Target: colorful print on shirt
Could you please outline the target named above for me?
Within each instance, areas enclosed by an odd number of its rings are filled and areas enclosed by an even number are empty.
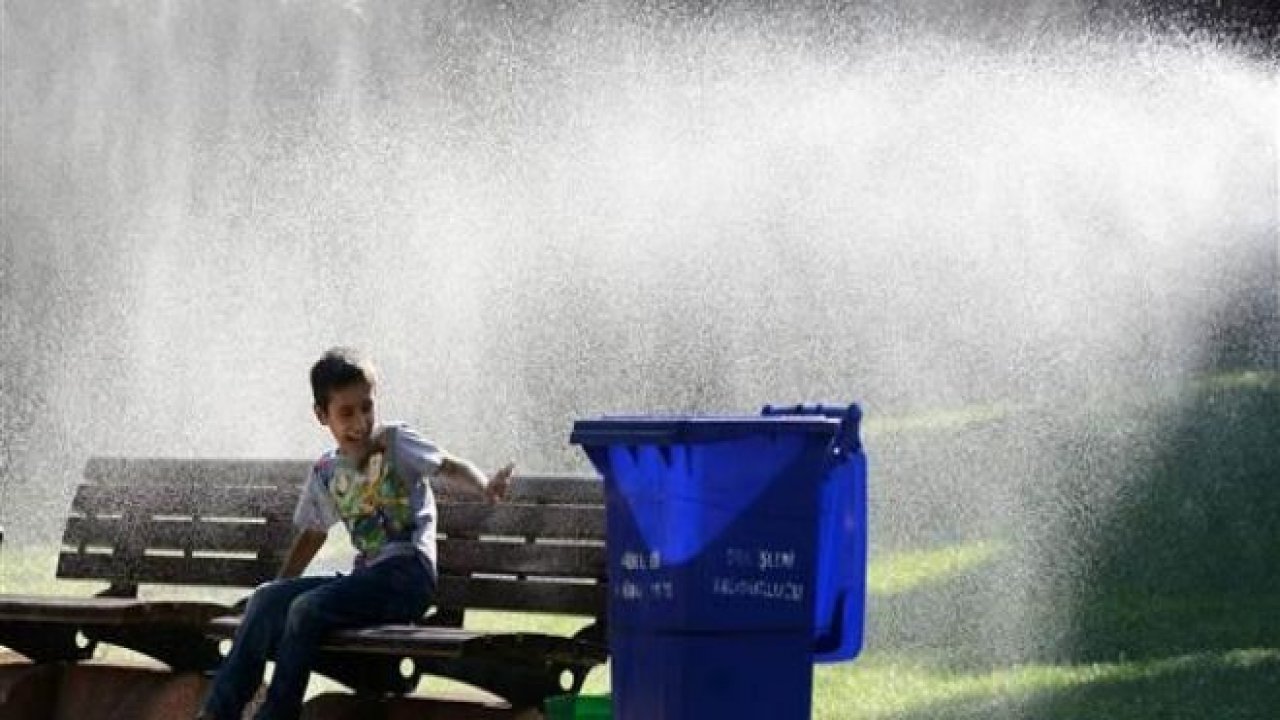
[[[415,523],[410,501],[410,489],[385,453],[380,452],[370,456],[363,472],[345,457],[338,456],[329,488],[342,521],[348,529],[356,549],[368,557],[374,557],[388,541],[411,542]]]

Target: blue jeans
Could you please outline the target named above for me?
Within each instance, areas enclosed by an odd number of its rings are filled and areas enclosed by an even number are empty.
[[[434,584],[424,561],[415,554],[387,559],[344,576],[311,576],[278,580],[260,586],[251,596],[231,649],[217,673],[204,705],[204,714],[219,720],[239,720],[244,708],[260,684],[268,657],[275,657],[275,671],[264,702],[255,717],[259,720],[292,720],[298,717],[312,666],[323,638],[332,630],[391,622],[411,622],[424,614],[434,594]]]

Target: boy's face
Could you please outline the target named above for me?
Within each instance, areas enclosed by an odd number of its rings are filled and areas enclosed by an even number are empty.
[[[317,419],[324,425],[328,427],[342,454],[361,461],[368,450],[375,422],[374,395],[372,386],[366,382],[359,382],[331,391],[327,405],[315,407]]]

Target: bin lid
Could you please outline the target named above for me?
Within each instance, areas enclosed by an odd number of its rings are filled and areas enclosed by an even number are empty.
[[[569,441],[574,444],[590,446],[628,444],[668,445],[732,440],[771,433],[814,434],[834,437],[841,427],[841,420],[837,418],[810,416],[604,416],[597,419],[575,421]]]

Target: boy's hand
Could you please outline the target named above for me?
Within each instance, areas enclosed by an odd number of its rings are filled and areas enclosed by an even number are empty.
[[[493,474],[490,478],[486,486],[484,493],[487,500],[492,503],[505,499],[509,488],[510,480],[514,473],[515,466],[514,462],[508,464]]]
[[[370,455],[387,451],[386,427],[378,427],[371,436],[369,441],[368,454]]]

